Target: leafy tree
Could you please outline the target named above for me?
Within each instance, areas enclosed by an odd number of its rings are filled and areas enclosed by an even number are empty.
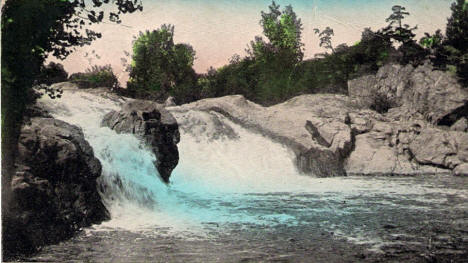
[[[428,32],[424,33],[424,37],[421,38],[419,42],[419,44],[425,48],[432,50],[433,50],[441,46],[445,38],[440,29],[439,29],[432,35],[431,36]]]
[[[35,97],[32,93],[32,87],[40,75],[41,68],[46,58],[51,55],[63,60],[73,51],[75,47],[89,44],[94,40],[101,37],[101,33],[88,29],[90,25],[103,22],[106,16],[111,22],[121,23],[120,15],[143,10],[140,1],[130,0],[94,0],[90,1],[80,0],[6,0],[2,8],[1,31],[1,84],[2,158],[2,194],[3,198],[2,207],[4,213],[8,211],[4,206],[9,203],[7,199],[19,131],[27,105],[34,103]]]
[[[369,28],[365,28],[361,36],[361,41],[357,44],[355,46],[356,51],[354,56],[354,60],[358,63],[362,65],[367,65],[367,70],[376,72],[378,68],[382,66],[391,59],[391,54],[395,52],[392,46],[391,39],[386,35],[380,31],[374,32]]]
[[[258,37],[252,43],[252,49],[255,55],[259,56],[264,55],[269,55],[258,51],[268,52],[269,51],[275,53],[276,55],[281,54],[284,56],[288,56],[292,63],[296,63],[302,60],[303,56],[303,44],[301,41],[302,25],[301,21],[297,16],[290,5],[286,6],[283,11],[280,11],[280,6],[273,1],[269,8],[269,12],[261,12],[261,17],[260,24],[263,29],[263,34],[268,38],[268,45],[262,38]]]
[[[280,101],[296,92],[292,80],[293,75],[296,67],[303,58],[303,43],[301,42],[302,26],[301,20],[296,15],[291,6],[287,6],[281,11],[279,6],[273,1],[269,8],[269,12],[261,12],[261,17],[260,24],[267,39],[265,40],[259,36],[255,37],[255,41],[251,41],[248,51],[250,64],[248,72],[258,72],[255,78],[247,78],[252,82],[243,86],[252,86],[252,83],[256,83],[258,87],[255,92],[257,95],[257,102],[265,104],[271,104]]]
[[[440,29],[438,29],[434,34],[430,35],[430,34],[426,32],[423,37],[419,40],[419,43],[426,51],[428,58],[433,61],[437,60],[437,57],[443,47],[443,41],[445,40],[445,36],[442,34]]]
[[[182,94],[186,95],[190,92],[190,88],[196,81],[196,74],[192,67],[195,59],[195,51],[189,44],[175,44],[173,39],[174,37],[174,26],[170,25],[162,25],[159,29],[151,31],[141,32],[133,45],[133,59],[130,70],[130,79],[127,85],[128,89],[133,92],[136,96],[150,96],[154,99],[158,100],[162,100],[171,95],[177,95],[176,99],[181,99]]]

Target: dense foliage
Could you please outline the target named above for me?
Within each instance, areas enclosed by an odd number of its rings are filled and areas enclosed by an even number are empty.
[[[458,75],[463,82],[465,86],[468,86],[468,2],[465,0],[458,0],[451,5],[452,15],[448,20],[445,38],[440,32],[432,36],[426,36],[430,40],[432,40],[431,47],[434,53],[433,62],[437,65]]]
[[[226,95],[231,94],[242,94],[251,100],[267,104],[273,104],[283,100],[298,92],[294,83],[294,76],[303,58],[303,43],[301,42],[302,26],[301,20],[297,16],[291,6],[287,6],[281,11],[280,6],[273,2],[269,7],[269,12],[261,12],[261,17],[260,24],[263,29],[263,33],[266,38],[258,36],[251,42],[247,50],[248,56],[242,59],[237,55],[233,56],[229,64],[217,70],[213,69],[206,74],[200,77],[198,81],[198,88],[202,97],[209,97]]]
[[[5,153],[7,142],[14,145],[26,106],[34,101],[34,96],[31,95],[32,87],[41,76],[41,69],[44,62],[49,55],[62,59],[66,58],[76,47],[89,44],[94,40],[101,37],[100,33],[88,29],[89,25],[100,23],[107,17],[111,22],[120,23],[120,15],[142,10],[142,4],[136,0],[120,0],[116,1],[104,0],[87,1],[83,0],[7,0],[2,7],[1,31],[2,35],[1,61],[2,87],[2,136],[4,157],[12,152]]]
[[[196,74],[192,67],[195,57],[195,51],[189,44],[175,44],[173,39],[174,37],[174,26],[168,25],[162,25],[159,29],[151,31],[141,32],[133,45],[133,50],[132,63],[130,67],[130,79],[127,84],[128,92],[137,97],[151,98],[155,100],[162,100],[171,95],[176,97],[179,103],[195,99],[193,98],[184,98],[194,92],[191,89],[195,86],[196,80]]]
[[[111,65],[99,66],[95,65],[88,69],[84,72],[72,74],[69,79],[72,82],[77,84],[81,88],[96,88],[100,87],[119,88],[119,82],[117,78],[112,69]]]
[[[78,46],[88,45],[94,40],[102,36],[101,34],[89,29],[90,25],[102,22],[106,17],[111,22],[120,23],[120,15],[142,10],[142,6],[139,0],[118,0],[114,1],[106,0],[5,0],[2,8],[1,27],[1,119],[2,155],[2,214],[6,219],[10,184],[19,133],[27,107],[33,103],[35,99],[32,88],[35,84],[48,81],[43,79],[45,72],[43,66],[45,60],[50,55],[63,60]],[[2,239],[15,238],[4,234]],[[59,97],[60,93],[52,96]]]
[[[213,97],[234,94],[242,94],[251,100],[266,105],[278,103],[298,94],[323,92],[342,93],[347,93],[347,80],[371,72],[375,72],[380,66],[390,60],[391,56],[396,51],[392,48],[391,37],[381,32],[374,32],[369,29],[364,30],[361,41],[350,47],[342,44],[336,47],[332,46],[333,29],[328,27],[322,31],[315,29],[320,39],[320,45],[331,51],[331,54],[325,53],[316,58],[303,61],[303,55],[301,39],[302,26],[300,20],[289,5],[281,12],[279,6],[273,1],[268,13],[262,12],[261,24],[268,42],[258,35],[250,44],[247,57],[241,58],[236,54],[229,64],[216,70],[212,69],[206,74],[201,76],[198,82],[201,97]]]
[[[68,73],[65,70],[62,64],[53,62],[50,62],[49,64],[41,67],[39,77],[38,75],[37,83],[42,84],[50,85],[54,83],[62,82],[67,81],[68,77]]]
[[[344,44],[333,46],[333,28],[314,29],[319,38],[319,45],[330,52],[317,54],[315,58],[302,61],[301,24],[290,6],[281,12],[278,5],[273,1],[268,13],[262,12],[261,24],[268,42],[257,36],[250,44],[247,57],[234,56],[229,64],[218,69],[211,69],[198,80],[199,97],[214,97],[233,94],[242,94],[251,100],[266,105],[277,103],[299,94],[324,92],[331,93],[347,93],[347,81],[366,74],[374,73],[386,63],[395,63],[419,65],[430,59],[441,68],[456,73],[467,85],[468,75],[468,3],[464,0],[457,0],[452,6],[452,15],[448,20],[446,37],[439,30],[433,35],[426,34],[419,42],[415,39],[416,26],[405,25],[404,20],[410,13],[406,11],[405,7],[396,5],[392,7],[392,12],[386,20],[389,25],[375,32],[368,28],[364,29],[360,41],[351,46]]]

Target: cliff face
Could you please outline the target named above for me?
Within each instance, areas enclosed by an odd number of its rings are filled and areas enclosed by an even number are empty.
[[[93,150],[85,139],[81,129],[62,121],[46,117],[33,117],[23,125],[19,138],[18,151],[15,165],[16,171],[12,178],[9,211],[3,218],[3,254],[6,259],[16,254],[32,252],[37,248],[44,245],[57,242],[69,237],[81,228],[108,219],[109,215],[101,200],[97,187],[96,180],[101,174],[101,163],[93,156]]]
[[[290,147],[296,153],[296,164],[300,171],[320,176],[338,176],[347,174],[380,175],[402,175],[444,173],[467,175],[468,136],[466,122],[468,99],[468,90],[460,86],[454,78],[447,73],[433,70],[428,64],[417,68],[388,65],[381,68],[377,74],[363,77],[349,82],[349,96],[321,94],[299,96],[280,104],[269,107],[263,107],[247,100],[241,96],[228,96],[220,98],[206,99],[185,105],[167,108],[170,112],[185,113],[192,111],[216,112],[224,115],[243,126],[256,131]],[[380,113],[372,109],[382,110],[382,105],[385,110]]]
[[[362,115],[357,117],[357,122],[364,122],[369,125],[356,136],[356,147],[347,162],[347,170],[354,173],[401,173],[437,173],[444,172],[462,175],[468,174],[467,164],[468,128],[466,121],[468,114],[468,89],[461,86],[453,76],[446,72],[435,70],[430,65],[426,64],[415,68],[411,66],[387,65],[381,68],[377,74],[363,77],[348,82],[350,99],[355,106],[375,109],[378,103],[384,103],[387,111],[382,113],[379,118]],[[363,160],[367,161],[371,165],[367,165]]]
[[[428,64],[423,65],[416,68],[410,65],[405,66],[389,64],[384,66],[374,75],[365,76],[348,82],[348,88],[349,94],[355,103],[363,107],[369,108],[378,107],[377,103],[384,103],[386,110],[393,112],[392,116],[397,117],[396,119],[412,119],[416,118],[425,120],[431,124],[436,125],[450,126],[462,118],[468,116],[468,88],[464,88],[457,82],[456,78],[449,73],[437,70]]]
[[[175,119],[170,113],[165,110],[163,106],[150,101],[140,100],[134,100],[123,105],[121,111],[112,111],[105,115],[101,124],[114,130],[118,133],[129,133],[134,134],[143,139],[152,150],[156,157],[155,165],[162,179],[167,183],[171,173],[178,163],[179,157],[177,145],[180,139],[178,125]]]

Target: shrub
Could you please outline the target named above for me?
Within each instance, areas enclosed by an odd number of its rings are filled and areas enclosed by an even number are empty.
[[[75,73],[70,76],[70,81],[77,84],[81,88],[89,88],[106,87],[114,89],[119,88],[119,84],[118,80],[113,71],[111,65],[99,66],[95,65],[88,69],[83,73]]]
[[[40,73],[37,80],[38,84],[43,84],[50,85],[54,83],[62,82],[67,81],[68,77],[68,73],[65,70],[62,64],[58,63],[51,62],[47,65],[41,67]]]
[[[372,97],[372,103],[369,108],[376,111],[377,112],[382,114],[388,112],[388,110],[396,106],[395,104],[386,94],[378,92],[379,93],[375,93]]]

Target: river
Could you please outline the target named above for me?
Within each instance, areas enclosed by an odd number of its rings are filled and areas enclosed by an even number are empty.
[[[80,126],[103,167],[103,174],[99,180],[101,195],[111,215],[111,220],[84,229],[76,237],[58,244],[44,247],[39,253],[24,259],[30,261],[154,262],[331,262],[393,261],[424,262],[433,260],[448,261],[462,261],[468,257],[468,178],[445,176],[383,177],[361,177],[357,176],[322,178],[299,174],[294,165],[294,155],[288,148],[254,132],[245,129],[220,116],[216,116],[224,128],[214,134],[209,129],[195,125],[197,120],[205,120],[211,113],[195,112],[173,113],[181,127],[181,140],[179,144],[180,160],[167,185],[160,180],[153,164],[155,158],[151,151],[132,135],[119,134],[100,125],[103,115],[111,110],[118,110],[122,101],[80,90],[65,90],[62,98],[54,100],[44,97],[40,100],[56,118]]]

